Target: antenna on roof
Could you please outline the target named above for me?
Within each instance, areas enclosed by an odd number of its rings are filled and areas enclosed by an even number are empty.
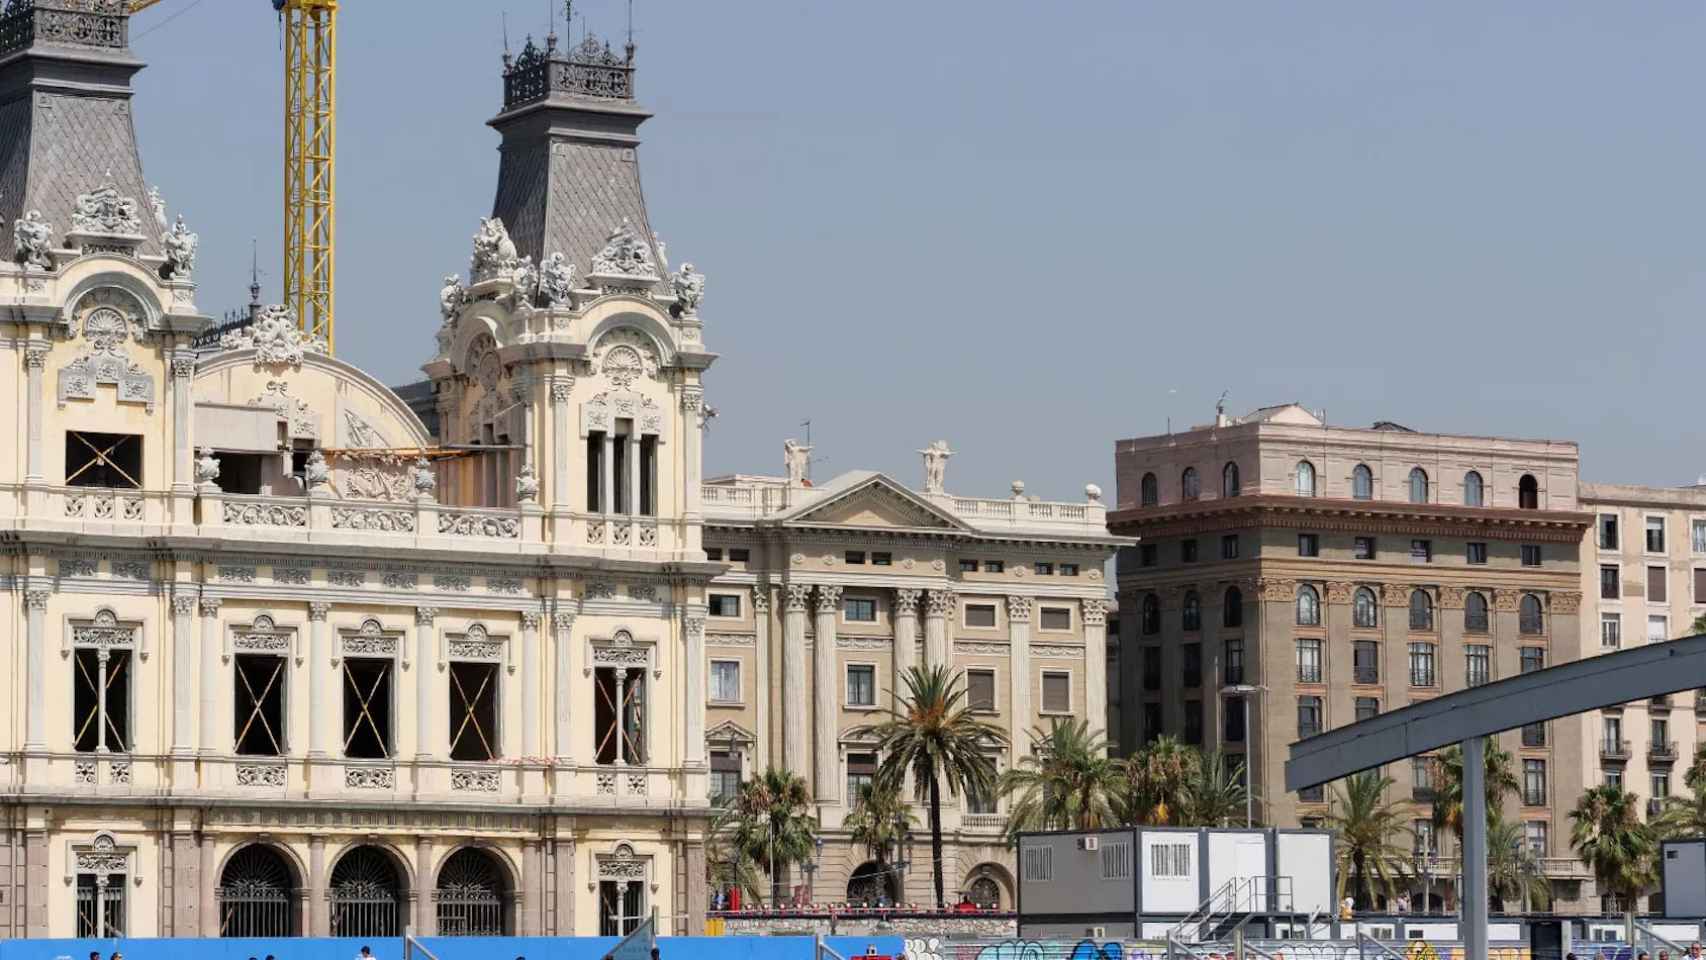
[[[506,59],[510,52],[507,31],[507,11],[500,11],[500,20],[503,50]]]

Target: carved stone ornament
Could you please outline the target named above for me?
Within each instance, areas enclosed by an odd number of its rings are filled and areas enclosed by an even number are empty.
[[[257,365],[288,366],[299,367],[307,353],[327,354],[328,348],[325,339],[306,338],[300,328],[294,309],[287,305],[274,304],[262,308],[252,324],[222,335],[220,345],[223,350],[255,349]]]
[[[196,484],[204,489],[212,489],[216,487],[216,482],[220,475],[221,469],[220,461],[211,447],[203,446],[198,451],[197,457],[194,462]]]
[[[518,309],[531,310],[533,301],[538,285],[538,271],[529,256],[522,256],[517,261],[510,275],[512,286],[510,301]]]
[[[671,275],[671,282],[676,301],[675,309],[678,316],[684,318],[696,317],[703,297],[706,276],[695,271],[692,263],[684,262],[678,271]]]
[[[795,584],[791,583],[784,586],[785,608],[788,612],[802,612],[806,610],[809,599],[811,595],[812,587],[807,584]]]
[[[329,466],[322,451],[317,448],[310,452],[305,465],[305,477],[309,491],[325,490],[330,484],[331,474]]]
[[[345,769],[345,787],[351,789],[394,789],[394,768],[387,766],[352,766]]]
[[[609,858],[599,857],[598,862],[598,876],[600,880],[627,881],[644,881],[646,877],[646,861],[638,858]]]
[[[440,294],[441,317],[448,324],[454,320],[458,311],[466,299],[466,290],[460,275],[446,275]]]
[[[1521,592],[1508,589],[1501,589],[1494,592],[1494,605],[1496,610],[1502,612],[1516,612],[1520,609]]]
[[[431,462],[423,456],[416,460],[413,472],[413,483],[416,496],[423,500],[432,500],[436,494],[437,480],[436,472],[433,468]]]
[[[72,219],[72,230],[78,233],[131,236],[140,234],[142,227],[137,200],[121,195],[115,184],[109,183],[92,192],[79,195],[76,199]]]
[[[1032,614],[1032,598],[1021,596],[1009,596],[1006,598],[1008,619],[1015,622],[1029,622]]]
[[[451,769],[451,789],[457,791],[495,793],[499,791],[500,780],[498,771],[481,769]]]
[[[157,185],[153,185],[148,188],[146,196],[157,225],[163,232],[169,229],[170,224],[168,218],[166,204]]]
[[[1326,598],[1328,603],[1349,603],[1355,586],[1352,582],[1341,581],[1327,581],[1326,586]]]
[[[104,648],[131,648],[136,646],[139,626],[135,624],[121,624],[112,610],[103,608],[89,621],[72,623],[71,640],[73,647]]]
[[[186,278],[193,273],[199,241],[198,235],[188,230],[181,213],[170,230],[163,236],[162,241],[165,252],[167,276],[173,278]]]
[[[926,592],[926,612],[928,617],[946,617],[952,612],[954,601],[954,595],[951,591],[943,590],[931,590]]]
[[[47,221],[39,210],[30,210],[21,218],[14,221],[15,261],[28,267],[36,267],[46,270],[53,270],[53,264],[49,251],[52,245],[53,225]]]
[[[1106,614],[1109,604],[1106,599],[1095,598],[1082,601],[1082,618],[1085,626],[1104,626],[1106,622]]]
[[[93,873],[101,877],[113,874],[125,874],[129,873],[130,851],[119,849],[110,834],[97,834],[90,845],[74,848],[75,871],[81,873]]]
[[[820,585],[817,589],[817,612],[821,614],[831,614],[838,611],[843,591],[842,586]]]
[[[554,252],[546,257],[539,266],[537,287],[539,301],[547,308],[570,306],[576,267],[560,252]]]
[[[1381,586],[1381,599],[1383,607],[1392,608],[1408,608],[1410,601],[1410,595],[1412,588],[1406,585],[1386,584]]]
[[[954,453],[945,440],[935,440],[923,449],[918,451],[923,458],[925,474],[925,493],[942,494],[945,489],[945,470],[947,461]]]
[[[1447,585],[1439,587],[1439,607],[1446,609],[1460,609],[1464,608],[1467,591],[1464,587]]]
[[[899,616],[916,616],[918,605],[922,592],[917,589],[896,589],[894,597],[894,615]]]
[[[473,248],[471,258],[471,272],[475,283],[498,277],[508,278],[512,276],[518,262],[516,248],[501,218],[481,218],[479,227],[473,238]]]
[[[540,483],[532,464],[529,460],[524,463],[518,472],[515,483],[516,498],[518,502],[527,503],[537,502],[540,488]]]
[[[1581,592],[1571,591],[1554,591],[1549,594],[1550,607],[1553,612],[1559,614],[1575,614],[1579,612],[1582,596]]]
[[[251,787],[284,787],[286,783],[286,765],[279,763],[238,763],[236,770],[236,781],[238,786]]]
[[[595,277],[636,278],[650,280],[659,279],[650,245],[635,231],[628,220],[624,219],[622,223],[608,235],[606,245],[591,259],[591,274]]]
[[[369,619],[363,622],[355,632],[342,634],[342,650],[345,655],[370,655],[395,656],[398,650],[398,638],[396,634],[388,634],[377,620]]]
[[[78,325],[86,348],[58,371],[58,402],[62,407],[70,399],[93,400],[98,385],[116,386],[120,402],[141,402],[152,408],[154,396],[153,376],[126,355],[125,348],[132,340],[142,342],[146,331],[141,307],[131,295],[115,288],[101,288],[90,293],[78,305],[81,319]]]
[[[600,338],[593,366],[621,390],[630,390],[638,378],[654,379],[658,377],[660,365],[656,348],[650,337],[631,327],[617,327]]]

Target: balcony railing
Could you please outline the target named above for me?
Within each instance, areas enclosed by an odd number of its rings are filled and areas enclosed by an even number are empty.
[[[1678,754],[1678,748],[1675,741],[1655,741],[1649,744],[1648,756],[1652,761],[1676,761]]]
[[[1420,802],[1431,802],[1437,797],[1437,790],[1431,785],[1413,785],[1411,791],[1413,800]]]
[[[1435,674],[1431,668],[1426,670],[1412,668],[1410,675],[1410,686],[1429,688],[1435,686]]]
[[[1522,801],[1524,806],[1535,807],[1541,807],[1547,805],[1546,793],[1543,789],[1539,790],[1531,789],[1525,787],[1522,793]]]
[[[961,821],[962,827],[968,831],[989,832],[1000,832],[1005,830],[1007,825],[1007,815],[999,813],[969,813],[963,815]]]
[[[1602,760],[1626,760],[1631,756],[1630,744],[1629,740],[1602,738],[1600,745],[1600,756]]]
[[[1353,667],[1353,682],[1359,684],[1377,684],[1379,680],[1379,670],[1377,665],[1360,664]]]
[[[1299,666],[1297,680],[1301,683],[1311,683],[1313,684],[1322,682],[1322,668],[1318,665],[1310,665],[1308,666]]]

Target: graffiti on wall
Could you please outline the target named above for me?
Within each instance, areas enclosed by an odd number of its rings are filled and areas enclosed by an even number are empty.
[[[1166,945],[1162,942],[1074,940],[960,940],[932,937],[906,937],[904,960],[1169,960]],[[1260,946],[1276,960],[1368,960],[1368,954],[1354,941],[1292,941],[1288,942],[1263,942]],[[1402,947],[1407,960],[1467,960],[1461,942],[1414,940]],[[1488,960],[1532,960],[1528,944],[1490,945]],[[1606,944],[1595,950],[1579,952],[1580,960],[1632,960],[1629,947]],[[1200,960],[1234,960],[1230,951],[1211,949],[1199,951]]]

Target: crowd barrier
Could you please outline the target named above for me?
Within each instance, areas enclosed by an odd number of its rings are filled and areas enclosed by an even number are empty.
[[[96,950],[106,960],[116,951],[129,960],[264,960],[270,955],[276,960],[355,960],[362,946],[370,946],[374,960],[404,960],[403,941],[399,938],[284,938],[274,939],[125,938],[119,939],[0,939],[0,960],[86,960]],[[425,937],[416,941],[441,960],[598,960],[620,941],[615,937]],[[814,938],[795,936],[733,936],[725,937],[658,937],[660,960],[813,960]],[[897,958],[903,953],[902,938],[890,936],[824,938],[825,945],[850,960],[870,952]]]

